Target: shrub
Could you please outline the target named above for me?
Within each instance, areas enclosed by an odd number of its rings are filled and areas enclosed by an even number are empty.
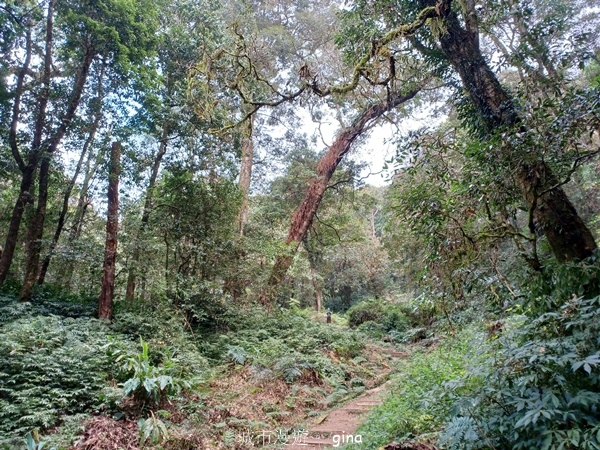
[[[392,331],[397,333],[402,332],[409,328],[411,324],[401,305],[394,303],[390,303],[379,300],[371,300],[356,304],[346,312],[349,326],[355,328],[364,325],[361,329],[370,334],[379,337]]]
[[[459,399],[454,406],[455,414],[442,435],[441,442],[448,449],[478,449],[489,448],[561,450],[574,448],[587,449],[600,449],[600,340],[600,297],[585,300],[575,296],[557,311],[543,314],[533,320],[526,317],[515,317],[508,325],[509,329],[489,345],[492,352],[487,360],[474,367],[462,381],[453,386],[446,386],[450,390],[471,382],[473,378],[484,378],[485,382],[470,395]]]
[[[200,345],[204,354],[220,362],[230,362],[241,365],[250,365],[256,374],[276,376],[290,383],[305,374],[312,373],[322,377],[331,384],[343,384],[346,379],[352,378],[349,369],[338,361],[333,361],[329,355],[333,352],[339,357],[350,359],[360,355],[365,345],[365,340],[362,334],[334,326],[319,323],[310,318],[302,311],[293,312],[287,311],[266,315],[263,310],[246,309],[238,312],[228,311],[226,318],[226,324],[230,331],[225,334],[206,336]]]
[[[172,360],[168,359],[159,366],[155,366],[150,362],[149,349],[148,344],[140,337],[141,351],[134,355],[120,355],[116,361],[123,361],[122,368],[128,373],[130,377],[123,385],[123,395],[127,397],[131,395],[136,403],[142,406],[157,406],[163,398],[179,393],[184,388],[190,388],[190,383],[176,376],[173,376],[171,372],[175,371],[175,365]]]

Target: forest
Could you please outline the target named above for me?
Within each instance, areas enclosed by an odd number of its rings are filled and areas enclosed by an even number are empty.
[[[385,450],[600,450],[600,105],[600,0],[0,0],[0,448],[33,450],[358,449]]]

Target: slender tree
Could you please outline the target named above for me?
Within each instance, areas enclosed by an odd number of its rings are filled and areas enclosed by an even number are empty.
[[[103,115],[102,108],[102,101],[104,96],[102,84],[102,79],[104,75],[105,65],[103,65],[100,71],[97,87],[98,96],[92,100],[94,110],[93,115],[93,119],[87,131],[88,135],[84,143],[74,172],[64,192],[62,206],[50,248],[46,256],[43,261],[38,279],[38,284],[43,285],[47,272],[53,253],[57,246],[62,232],[65,225],[72,191],[75,186],[85,160],[94,140]]]
[[[18,239],[19,230],[26,206],[32,202],[33,198],[31,192],[35,179],[35,174],[42,151],[41,147],[46,117],[46,111],[50,94],[50,81],[52,69],[52,59],[54,16],[54,10],[55,0],[49,0],[47,9],[46,22],[44,60],[40,92],[37,96],[37,110],[31,146],[26,160],[22,157],[17,135],[18,129],[22,119],[22,113],[21,104],[25,91],[24,83],[25,77],[28,73],[32,55],[32,24],[27,26],[26,53],[24,63],[19,73],[15,90],[9,139],[13,156],[22,174],[19,194],[14,206],[4,246],[4,250],[0,259],[0,286],[5,281],[11,266]]]
[[[241,154],[241,165],[238,185],[242,193],[242,202],[239,220],[239,232],[242,237],[244,234],[244,227],[248,219],[250,186],[251,184],[254,150],[253,137],[255,116],[252,116],[247,123],[247,127],[242,137]]]
[[[27,243],[27,260],[25,268],[25,275],[21,293],[21,300],[26,302],[30,299],[32,291],[39,274],[39,262],[42,245],[42,237],[46,215],[51,163],[51,158],[56,151],[75,115],[88,77],[91,65],[96,55],[96,51],[89,37],[85,44],[86,48],[80,65],[75,76],[72,90],[69,100],[67,109],[56,132],[52,135],[47,146],[43,151],[39,173],[38,196],[36,209],[28,230]]]
[[[141,239],[148,225],[154,196],[153,194],[162,160],[166,154],[167,148],[169,129],[168,124],[164,124],[162,134],[158,150],[155,156],[148,185],[146,191],[146,195],[140,225],[138,232],[138,241]],[[125,296],[126,300],[134,300],[138,267],[140,256],[140,247],[136,244],[132,257],[129,269]]]
[[[89,191],[91,183],[104,159],[109,141],[101,143],[100,148],[95,152],[89,152],[87,158],[83,181],[80,187],[77,202],[66,240],[66,247],[71,249],[82,234],[86,213],[90,205]],[[75,267],[75,258],[71,257],[61,272],[58,283],[65,287],[69,288],[71,283]]]
[[[100,319],[112,320],[113,310],[113,302],[116,268],[115,270],[118,239],[118,229],[119,189],[120,164],[121,154],[121,144],[118,142],[113,142],[111,149],[109,180],[107,199],[108,204],[107,211],[106,240],[101,293],[99,298],[98,315]]]

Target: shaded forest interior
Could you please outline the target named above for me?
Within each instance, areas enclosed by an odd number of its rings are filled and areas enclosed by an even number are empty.
[[[318,438],[305,431],[325,414],[385,382],[385,393],[357,431],[361,443],[349,443],[347,449],[600,449],[600,254],[597,248],[600,221],[600,1],[561,0],[406,0],[154,1],[146,0],[0,0],[0,381],[0,449],[214,449],[283,448],[293,440]]]

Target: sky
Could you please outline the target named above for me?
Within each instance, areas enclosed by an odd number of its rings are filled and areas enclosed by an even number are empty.
[[[368,165],[361,175],[365,183],[374,186],[384,186],[389,184],[395,168],[400,164],[395,162],[396,155],[397,141],[410,132],[425,126],[436,126],[445,119],[444,115],[433,116],[431,112],[433,108],[420,109],[410,116],[396,124],[392,124],[381,119],[378,124],[369,131],[367,139],[358,140],[353,146],[347,158],[357,162],[364,162]],[[323,122],[319,128],[322,135],[318,139],[319,145],[317,150],[322,150],[333,142],[336,134],[340,129],[340,123],[333,118]],[[315,133],[315,124],[307,113],[300,115],[304,124],[303,128],[308,136]]]

